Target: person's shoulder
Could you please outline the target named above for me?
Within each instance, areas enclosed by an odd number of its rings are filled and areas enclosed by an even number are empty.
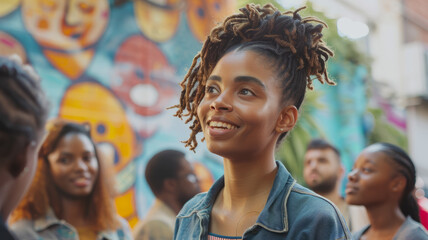
[[[415,221],[409,217],[408,216],[403,226],[399,231],[394,239],[404,239],[423,240],[428,240],[428,233],[426,229],[419,223]]]
[[[186,203],[182,208],[176,218],[187,217],[191,215],[201,208],[202,204],[206,201],[207,192],[203,192],[196,195],[188,201]]]
[[[302,186],[298,184],[296,184],[292,187],[288,201],[289,204],[294,205],[300,206],[299,208],[305,209],[307,211],[315,211],[319,214],[326,213],[337,215],[339,212],[336,206],[329,200]],[[308,208],[308,206],[312,206],[312,208]]]
[[[26,219],[22,219],[10,225],[10,229],[17,238],[18,239],[38,239],[38,234],[34,227],[34,221],[32,220]]]
[[[153,220],[145,222],[134,229],[134,239],[172,239],[174,230],[166,223],[160,220]]]
[[[298,184],[294,184],[290,192],[286,205],[289,225],[290,229],[294,230],[298,229],[302,232],[308,231],[305,234],[317,236],[321,236],[325,239],[350,239],[350,233],[346,223],[343,217],[337,208],[332,202],[308,189]]]

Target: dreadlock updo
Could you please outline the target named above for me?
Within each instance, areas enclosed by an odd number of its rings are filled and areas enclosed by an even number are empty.
[[[204,97],[206,82],[217,63],[226,53],[233,51],[252,51],[266,57],[272,62],[282,86],[282,103],[295,105],[298,109],[303,101],[307,87],[312,90],[312,75],[322,83],[335,84],[327,77],[326,62],[333,53],[322,41],[322,27],[327,27],[325,23],[313,17],[302,18],[298,13],[303,7],[293,12],[289,11],[282,13],[272,5],[268,4],[262,7],[249,3],[245,8],[241,8],[239,13],[227,17],[224,22],[213,29],[203,45],[201,52],[196,55],[188,72],[181,83],[182,90],[179,105],[173,106],[178,108],[176,116],[181,118],[187,116],[186,123],[194,120],[190,128],[192,132],[190,138],[184,142],[193,151],[197,145],[196,136],[201,130],[201,125],[197,116],[197,108]],[[279,137],[278,142],[285,136],[285,132]]]

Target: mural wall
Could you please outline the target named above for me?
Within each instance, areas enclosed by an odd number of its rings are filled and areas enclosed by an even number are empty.
[[[197,148],[197,153],[190,152],[179,142],[189,137],[189,131],[182,121],[173,117],[174,111],[165,108],[177,103],[180,90],[178,84],[209,31],[220,19],[234,11],[235,2],[228,0],[143,0],[129,1],[118,6],[107,0],[0,0],[0,55],[19,54],[25,62],[32,64],[43,80],[42,84],[47,93],[52,105],[51,117],[59,117],[79,122],[90,123],[93,135],[101,150],[105,159],[114,163],[119,195],[116,199],[119,214],[126,218],[132,226],[146,214],[154,198],[148,186],[143,178],[145,165],[152,155],[163,149],[170,148],[185,151],[194,164],[196,171],[200,175],[205,191],[222,173],[222,162],[201,146]]]

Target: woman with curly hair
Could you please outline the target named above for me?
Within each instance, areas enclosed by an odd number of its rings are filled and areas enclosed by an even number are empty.
[[[333,55],[321,39],[324,23],[312,17],[302,18],[298,13],[301,9],[291,12],[282,13],[270,4],[263,6],[250,4],[240,10],[241,13],[230,16],[221,24],[212,30],[205,42],[200,53],[195,57],[188,73],[181,84],[183,88],[176,116],[187,117],[187,122],[193,121],[190,127],[192,134],[185,144],[193,150],[197,145],[196,134],[202,131],[208,148],[212,152],[223,157],[225,175],[217,181],[207,193],[198,194],[185,205],[177,217],[175,233],[175,239],[350,239],[349,231],[343,218],[332,203],[299,185],[281,163],[275,160],[275,151],[280,142],[294,126],[298,118],[298,110],[305,96],[306,87],[312,89],[312,76],[319,81],[334,85],[328,78],[326,70],[326,60]]]
[[[117,215],[114,203],[114,188],[105,163],[100,159],[95,145],[90,135],[89,126],[68,122],[61,120],[56,120],[50,127],[48,135],[39,152],[38,168],[33,182],[28,192],[11,216],[11,230],[21,239],[106,239],[110,240],[123,239],[131,239],[131,233],[127,222]]]

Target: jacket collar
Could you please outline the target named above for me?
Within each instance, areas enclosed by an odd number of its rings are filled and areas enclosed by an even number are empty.
[[[74,230],[75,230],[75,228],[64,220],[59,220],[56,216],[52,208],[49,208],[45,216],[39,218],[34,221],[34,227],[37,232],[42,231],[54,225],[64,225]],[[102,231],[97,234],[97,239],[115,239],[115,231]]]
[[[269,231],[279,233],[288,231],[287,201],[293,187],[296,182],[281,162],[277,161],[276,162],[278,169],[266,204],[258,218],[255,225],[259,225]],[[201,214],[210,213],[216,198],[221,190],[224,186],[224,175],[221,178],[217,180],[207,193],[206,197],[196,206],[195,206],[193,211],[186,215],[190,215],[195,212],[199,215]]]
[[[264,228],[269,231],[274,232],[281,233],[289,231],[288,223],[287,202],[291,191],[293,187],[296,182],[281,162],[277,161],[278,170],[273,184],[265,206],[257,219],[256,224]]]
[[[49,208],[47,211],[45,216],[43,217],[37,218],[34,222],[34,227],[36,231],[42,231],[53,225],[58,224],[65,224],[65,221],[62,221],[57,218],[54,213],[53,209]]]

